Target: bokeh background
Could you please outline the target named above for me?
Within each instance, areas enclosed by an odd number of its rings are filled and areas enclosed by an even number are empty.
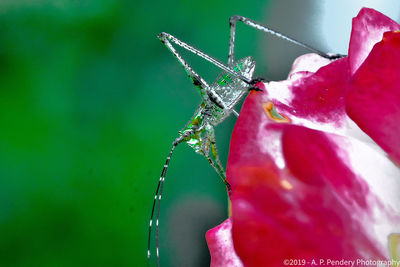
[[[234,14],[244,15],[327,52],[346,53],[352,18],[362,5],[375,7],[398,21],[399,9],[398,1],[268,1],[264,0],[234,1],[193,1],[53,0],[0,0],[0,266],[145,266],[148,222],[156,184],[166,157],[178,132],[191,117],[200,99],[184,72],[171,54],[155,37],[159,32],[166,31],[199,48],[222,61],[227,61],[229,37],[228,18]],[[227,216],[225,187],[205,160],[183,144],[175,150],[167,176],[161,212],[161,266],[209,266],[209,256],[204,237],[206,230],[222,222]],[[236,50],[238,57],[252,56],[258,61],[256,75],[276,80],[285,78],[293,59],[306,51],[239,24]],[[228,155],[230,135],[235,122],[235,118],[229,118],[217,128],[217,140],[224,163]],[[220,70],[179,49],[194,68],[211,83]]]

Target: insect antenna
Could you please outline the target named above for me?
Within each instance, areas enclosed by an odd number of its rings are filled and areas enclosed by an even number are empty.
[[[151,234],[153,222],[154,213],[156,205],[157,199],[158,199],[157,211],[156,224],[156,247],[157,265],[160,266],[159,247],[159,219],[160,205],[163,187],[163,186],[170,160],[175,149],[177,145],[183,141],[183,137],[181,136],[174,141],[171,149],[162,170],[160,178],[158,182],[154,197],[151,213],[150,219],[149,223],[148,238],[147,257],[148,261],[147,265],[149,266],[150,262],[151,254],[150,248],[151,244]]]

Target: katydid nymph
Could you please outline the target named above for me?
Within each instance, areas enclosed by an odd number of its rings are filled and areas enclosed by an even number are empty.
[[[229,21],[230,29],[230,38],[228,60],[227,65],[221,62],[203,52],[167,33],[160,33],[158,37],[175,57],[184,69],[195,87],[199,91],[201,98],[201,102],[192,117],[182,130],[180,130],[178,136],[174,141],[162,170],[157,186],[153,202],[150,221],[149,225],[147,255],[149,262],[151,257],[150,247],[151,235],[154,213],[157,205],[156,230],[156,248],[157,266],[160,266],[159,243],[159,216],[163,187],[170,160],[176,146],[181,143],[186,143],[198,153],[204,156],[220,177],[227,188],[228,194],[231,192],[231,188],[226,178],[225,171],[219,158],[214,131],[214,127],[216,126],[233,113],[234,115],[239,116],[238,112],[234,109],[237,104],[249,90],[257,90],[256,84],[264,79],[253,79],[255,67],[255,62],[250,56],[235,61],[235,43],[236,23],[239,21],[258,30],[268,33],[302,47],[325,58],[332,59],[336,59],[342,55],[329,55],[304,44],[254,21],[244,17],[235,15],[231,17]],[[176,50],[173,46],[172,43],[181,47],[208,61],[222,70],[222,72],[212,84],[208,84],[200,75],[196,73]]]

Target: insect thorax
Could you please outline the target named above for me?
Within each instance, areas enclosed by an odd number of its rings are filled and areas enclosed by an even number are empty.
[[[215,98],[214,100],[210,94],[208,98],[204,99],[187,125],[180,131],[180,135],[183,140],[197,152],[201,154],[205,153],[204,144],[204,135],[212,131],[212,126],[216,126],[232,113],[233,109],[247,91],[250,86],[249,84],[229,73],[223,72],[218,77],[214,83],[210,87],[210,92],[217,95],[218,99],[223,103],[217,104]],[[236,72],[249,79],[251,79],[255,68],[255,62],[250,56],[236,61],[231,67]],[[225,108],[221,107],[222,104]]]
[[[226,72],[222,72],[211,86],[211,91],[212,91],[219,96],[225,109],[215,104],[208,105],[212,114],[210,117],[210,124],[216,125],[220,123],[228,116],[232,113],[233,109],[247,91],[250,86],[249,84],[231,74]],[[235,62],[230,66],[235,72],[251,80],[255,69],[255,61],[250,57],[246,57]]]

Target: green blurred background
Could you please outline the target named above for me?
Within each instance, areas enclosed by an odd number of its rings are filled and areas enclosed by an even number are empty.
[[[200,98],[176,60],[155,36],[164,30],[222,60],[227,60],[229,37],[228,18],[234,14],[239,14],[267,24],[323,50],[324,46],[310,29],[316,23],[309,18],[316,13],[313,0],[297,4],[289,1],[273,2],[256,0],[236,2],[226,1],[124,1],[120,0],[52,1],[40,0],[30,1],[0,0],[0,266],[145,266],[148,222],[156,183],[174,138],[194,112]],[[183,144],[176,149],[168,172],[161,212],[161,255],[163,266],[209,266],[209,256],[204,237],[206,231],[226,219],[226,196],[224,186],[205,160]],[[250,55],[255,57],[258,65],[257,75],[277,79],[284,78],[294,57],[305,52],[283,42],[274,40],[246,27],[238,26],[237,53],[239,57]],[[235,120],[231,117],[217,129],[217,140],[224,163],[227,158],[230,136]],[[220,70],[180,50],[197,71],[212,83]]]

